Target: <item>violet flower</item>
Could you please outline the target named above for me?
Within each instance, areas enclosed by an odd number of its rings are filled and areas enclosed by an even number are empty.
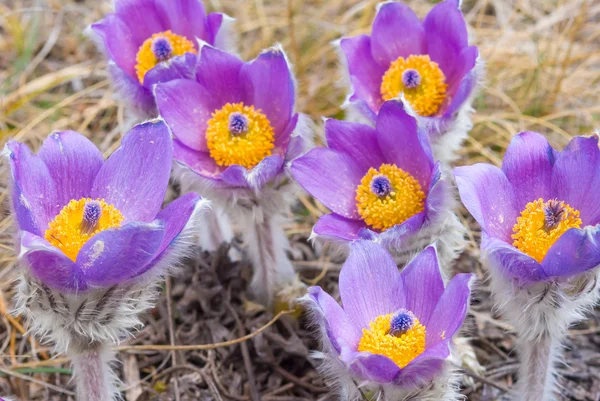
[[[295,279],[295,273],[284,251],[288,244],[280,225],[283,214],[289,206],[292,184],[284,168],[286,163],[304,151],[305,142],[301,134],[298,114],[294,112],[295,86],[291,70],[283,50],[277,47],[264,51],[253,61],[245,62],[232,55],[205,45],[201,50],[195,81],[177,80],[157,85],[155,91],[156,101],[161,115],[172,129],[174,136],[174,159],[176,163],[176,176],[188,186],[190,181],[200,193],[228,210],[240,224],[241,231],[249,242],[249,254],[255,268],[255,274],[251,284],[255,294],[261,302],[271,305],[277,293]]]
[[[149,118],[156,116],[156,107],[152,92],[153,85],[179,78],[193,78],[195,71],[199,47],[198,40],[224,48],[228,39],[227,25],[231,19],[225,15],[217,13],[207,14],[201,0],[115,0],[115,12],[109,14],[102,20],[91,25],[91,31],[96,35],[109,61],[108,68],[117,91],[142,117]]]
[[[196,195],[187,195],[176,200],[161,210],[171,171],[172,144],[169,130],[164,122],[148,122],[134,127],[123,139],[120,147],[105,161],[96,146],[82,135],[72,131],[56,132],[49,135],[36,156],[24,143],[9,140],[4,151],[11,168],[12,202],[14,219],[18,228],[20,251],[18,257],[23,269],[17,295],[18,311],[24,314],[33,330],[47,340],[53,341],[58,351],[67,352],[74,364],[80,400],[109,400],[115,395],[114,379],[108,364],[111,358],[110,345],[128,336],[130,330],[141,324],[138,314],[152,306],[156,284],[164,274],[186,254],[201,212],[206,204]]]
[[[514,326],[520,336],[519,348],[522,360],[519,399],[532,401],[553,399],[554,381],[554,363],[560,352],[560,343],[570,324],[582,318],[584,310],[595,304],[597,297],[598,266],[600,262],[600,229],[600,203],[595,191],[600,182],[600,153],[597,136],[573,138],[561,153],[553,149],[542,135],[532,132],[522,132],[513,138],[505,154],[501,169],[491,165],[483,164],[456,168],[454,172],[462,201],[482,228],[481,252],[483,261],[489,266],[492,277],[491,284],[497,305]]]
[[[328,147],[316,148],[294,161],[291,167],[292,174],[303,188],[334,212],[320,217],[313,229],[313,234],[326,239],[345,243],[358,239],[369,239],[380,243],[397,257],[409,258],[437,239],[442,257],[442,265],[446,265],[457,256],[464,246],[464,228],[452,210],[454,203],[450,183],[443,176],[438,162],[434,161],[427,135],[424,131],[418,128],[416,120],[405,112],[403,104],[395,99],[383,104],[374,128],[363,124],[328,119],[325,123],[325,131]]]
[[[373,23],[371,35],[361,35],[342,39],[339,43],[346,62],[352,91],[346,102],[355,107],[368,121],[375,122],[377,114],[385,101],[400,97],[407,103],[410,111],[430,133],[434,142],[434,153],[442,160],[451,159],[472,125],[469,116],[474,91],[482,75],[481,63],[478,63],[478,49],[468,45],[467,27],[458,0],[447,0],[434,6],[422,22],[407,5],[392,1],[380,3]]]
[[[409,263],[403,271],[399,272],[391,255],[380,246],[369,241],[352,242],[350,255],[341,270],[339,281],[339,290],[343,307],[319,287],[311,287],[304,301],[311,311],[319,331],[324,354],[322,370],[336,380],[340,391],[340,399],[359,400],[357,384],[362,393],[370,394],[370,399],[388,401],[409,399],[454,400],[458,397],[452,376],[452,365],[446,362],[451,353],[452,339],[459,330],[466,316],[469,303],[471,274],[460,274],[454,277],[445,288],[439,268],[435,246],[429,246]]]

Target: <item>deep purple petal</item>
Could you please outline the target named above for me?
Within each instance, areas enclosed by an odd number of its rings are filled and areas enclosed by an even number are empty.
[[[246,168],[240,165],[231,165],[226,168],[218,177],[229,187],[238,188],[250,188],[250,184],[248,180],[247,172]]]
[[[199,175],[210,178],[216,178],[223,169],[219,166],[215,162],[208,152],[203,152],[194,150],[186,146],[175,137],[173,140],[173,159],[187,166]]]
[[[198,58],[196,54],[192,53],[185,53],[184,55],[172,58],[167,62],[158,63],[155,67],[146,72],[144,76],[144,86],[149,89],[152,90],[156,84],[167,82],[178,79],[193,79],[195,75]]]
[[[19,229],[31,232],[37,235],[43,235],[50,221],[54,219],[64,205],[58,197],[57,190],[51,175],[46,165],[41,158],[33,154],[25,144],[10,140],[6,145],[4,153],[8,155],[8,159],[11,170],[12,202]]]
[[[223,37],[225,34],[226,29],[220,30],[223,25],[223,20],[228,17],[223,14],[214,12],[208,14],[206,22],[206,37],[204,40],[208,43],[216,47],[221,48],[224,43],[217,43],[222,41],[217,39],[222,38],[225,43],[228,38]]]
[[[163,209],[156,217],[156,219],[162,222],[164,226],[165,234],[156,253],[159,256],[176,238],[181,232],[188,222],[201,198],[200,196],[194,193],[187,193],[172,202]]]
[[[341,271],[339,279],[339,287],[340,295],[344,309],[353,323],[360,328],[366,328],[372,320],[381,315],[395,312],[406,305],[405,295],[403,289],[403,284],[396,265],[391,255],[382,246],[370,241],[356,241],[351,244],[350,254]]]
[[[345,311],[341,307],[330,295],[323,291],[321,287],[315,286],[308,289],[308,297],[306,297],[314,303],[310,307],[321,315],[324,320],[319,324],[324,324],[327,336],[335,350],[340,353],[345,346],[351,350],[356,350],[361,337],[361,331],[353,325]]]
[[[356,190],[363,176],[362,171],[350,156],[327,148],[315,148],[293,162],[290,169],[296,181],[309,193],[334,212],[346,218],[360,218],[355,202]]]
[[[253,189],[260,190],[268,183],[272,181],[275,177],[283,172],[283,167],[284,161],[282,157],[278,155],[271,155],[260,161],[258,165],[251,169],[247,176],[248,182]]]
[[[285,156],[285,160],[289,161],[293,160],[304,152],[305,146],[305,138],[299,134],[294,133],[298,125],[300,115],[296,112],[292,117],[284,130],[275,140],[274,144],[275,148],[273,151]]]
[[[432,347],[444,340],[452,338],[462,325],[465,319],[469,305],[470,289],[470,283],[474,276],[471,274],[462,273],[457,275],[452,279],[439,299],[428,323],[426,344],[427,348]]]
[[[354,373],[363,379],[377,382],[378,383],[391,383],[396,379],[401,370],[399,366],[386,356],[378,355],[364,352],[362,353],[355,353],[354,357],[350,363],[350,367]]]
[[[96,146],[84,136],[74,131],[64,131],[50,134],[43,143],[38,155],[45,163],[55,183],[57,190],[57,200],[61,208],[71,200],[77,200],[89,196],[96,175],[104,163],[104,158]]]
[[[371,41],[368,35],[360,35],[352,38],[344,38],[339,42],[346,59],[353,91],[350,101],[363,101],[374,112],[378,111],[382,103],[380,90],[382,77],[388,66],[381,66],[372,58]]]
[[[444,285],[441,274],[436,250],[434,246],[429,246],[420,253],[402,270],[401,275],[403,282],[406,295],[406,309],[414,313],[421,323],[427,327],[438,300],[444,291]]]
[[[384,248],[389,249],[401,250],[406,248],[406,242],[410,242],[415,234],[422,228],[426,218],[426,212],[421,212],[412,216],[400,224],[394,226],[383,232],[379,236],[380,242]]]
[[[136,63],[136,55],[142,42],[137,42],[131,31],[131,24],[123,20],[117,14],[108,14],[105,18],[97,23],[91,25],[91,29],[102,39],[109,56],[120,69],[130,78],[137,80],[135,68]]]
[[[21,246],[20,255],[26,262],[30,269],[32,275],[40,280],[46,285],[51,288],[71,292],[83,291],[87,289],[87,285],[85,281],[84,274],[78,266],[72,261],[61,251],[50,244],[45,239],[26,231],[21,231]]]
[[[428,220],[432,220],[436,218],[439,213],[445,213],[448,208],[447,206],[448,200],[452,195],[452,190],[451,185],[448,179],[442,176],[442,174],[439,161],[435,163],[432,174],[430,185],[426,193],[425,206],[425,212]]]
[[[133,41],[139,48],[146,39],[150,38],[152,34],[164,31],[171,28],[169,22],[159,10],[154,0],[116,0],[115,5],[116,13],[119,17],[130,29]]]
[[[515,194],[517,210],[523,210],[526,204],[540,198],[547,200],[551,199],[552,195],[551,183],[553,166],[556,152],[542,135],[534,132],[523,132],[513,137],[513,138],[505,154],[502,165],[502,169],[513,187]]]
[[[514,189],[500,168],[487,164],[480,163],[470,166],[458,167],[453,170],[462,203],[485,231],[491,235],[511,244],[512,229],[519,214],[516,204]]]
[[[541,263],[543,269],[547,276],[554,277],[569,276],[584,272],[599,265],[600,265],[600,226],[589,226],[584,229],[578,229],[572,228],[565,232],[551,247]]]
[[[425,43],[424,30],[421,22],[409,6],[401,3],[391,2],[381,4],[373,23],[371,42],[373,57],[381,65],[389,64],[400,57],[406,58],[411,55],[416,54],[416,55],[425,53]]]
[[[119,228],[105,230],[95,235],[83,245],[77,257],[76,264],[84,271],[86,279],[90,286],[111,286],[140,275],[144,268],[155,256],[165,234],[165,230],[160,224],[131,222]]]
[[[462,96],[458,91],[462,82],[466,76],[468,76],[475,67],[478,56],[478,48],[474,46],[469,46],[464,48],[463,48],[458,57],[455,72],[452,77],[446,77],[446,84],[448,85],[447,96],[450,96],[453,100],[457,96]]]
[[[422,189],[428,188],[430,182],[432,169],[434,165],[430,147],[426,133],[420,131],[417,126],[417,121],[405,111],[402,102],[394,100],[384,103],[377,118],[376,126],[379,145],[388,163],[392,163],[410,174],[418,180]]]
[[[360,232],[366,228],[365,223],[361,220],[348,219],[334,213],[321,216],[313,228],[313,232],[318,235],[329,239],[350,241],[359,239]]]
[[[450,353],[450,340],[446,340],[441,342],[430,348],[413,360],[402,370],[395,380],[395,384],[400,386],[413,387],[424,384],[434,378],[440,371]]]
[[[206,30],[206,12],[202,1],[198,0],[155,0],[157,10],[167,22],[170,30],[176,34],[185,36],[189,40],[195,43],[197,38],[201,39],[210,43]]]
[[[152,221],[160,209],[166,192],[171,170],[173,148],[169,130],[163,121],[135,125],[122,140],[121,146],[107,159],[97,176],[92,189],[91,198],[103,198],[107,203],[112,204],[119,209],[125,218],[124,222],[135,221],[147,222]]]
[[[156,117],[158,114],[154,97],[151,91],[140,84],[137,78],[132,77],[113,63],[109,63],[107,68],[111,77],[112,84],[119,95],[129,107],[142,117],[147,119]]]
[[[232,103],[247,102],[242,86],[240,78],[240,71],[244,63],[238,58],[233,55],[209,46],[203,46],[200,53],[200,58],[196,75],[196,79],[206,90],[212,101],[218,108],[222,107],[225,103]]]
[[[377,140],[377,131],[373,128],[364,124],[343,121],[332,119],[328,119],[325,123],[325,133],[327,140],[328,147],[334,150],[345,153],[352,158],[364,174],[371,168],[378,169],[385,161]]]
[[[481,77],[480,68],[475,68],[478,55],[478,51],[476,47],[467,47],[461,52],[460,61],[461,62],[460,67],[465,72],[464,74],[460,73],[455,74],[454,81],[448,89],[447,95],[451,97],[450,102],[444,111],[443,119],[452,118],[456,112],[458,112],[463,105],[471,96]]]
[[[291,70],[283,50],[279,48],[275,48],[262,52],[256,59],[242,67],[240,76],[249,104],[260,110],[266,115],[274,130],[276,139],[284,132],[293,112],[295,97],[294,83]]]
[[[552,180],[553,195],[559,200],[564,201],[574,208],[580,211],[580,215],[584,225],[595,225],[600,223],[600,202],[597,191],[600,186],[600,151],[598,147],[598,137],[596,135],[589,137],[574,137],[568,145],[558,156],[554,165]]]

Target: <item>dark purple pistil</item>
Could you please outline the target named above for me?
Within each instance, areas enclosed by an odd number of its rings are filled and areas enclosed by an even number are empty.
[[[153,41],[152,46],[152,51],[158,61],[165,61],[171,58],[173,49],[169,39],[163,37],[159,37]]]
[[[415,320],[414,315],[410,312],[404,309],[402,309],[397,312],[393,316],[390,321],[390,335],[399,336],[405,333],[413,327]]]
[[[246,134],[248,130],[248,118],[243,114],[238,112],[234,112],[229,115],[229,130],[230,134],[234,136],[238,136]]]
[[[419,73],[419,72],[414,69],[408,69],[403,72],[402,77],[403,85],[407,88],[411,88],[409,89],[415,88],[419,86],[421,82],[421,77]]]
[[[370,189],[372,193],[381,198],[389,195],[392,190],[392,186],[389,178],[384,175],[378,175],[373,177],[370,184]]]
[[[543,229],[548,232],[556,228],[563,219],[567,217],[566,215],[567,211],[562,201],[555,200],[549,200],[544,206],[544,225]]]
[[[90,233],[94,231],[98,224],[100,218],[102,214],[102,209],[100,203],[97,201],[88,201],[84,206],[82,219],[81,226],[81,230],[86,233]]]

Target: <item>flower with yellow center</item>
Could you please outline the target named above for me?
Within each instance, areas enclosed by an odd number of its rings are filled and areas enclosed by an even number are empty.
[[[136,56],[136,63],[135,68],[139,82],[143,84],[145,75],[149,70],[153,68],[158,64],[169,60],[174,57],[183,55],[187,53],[197,53],[193,43],[185,37],[173,33],[169,30],[154,34],[141,45]]]
[[[256,109],[251,105],[246,107],[243,103],[227,104],[212,114],[212,118],[207,122],[206,139],[210,155],[219,166],[241,165],[249,169],[255,166],[266,157],[271,155],[271,151],[274,147],[274,131],[269,120],[260,110]]]
[[[550,248],[565,232],[571,228],[581,228],[582,222],[579,216],[580,212],[564,202],[556,200],[545,201],[542,198],[528,203],[525,207],[513,228],[513,246],[530,256],[541,263]]]
[[[416,113],[422,116],[432,116],[438,112],[446,97],[447,84],[445,82],[445,76],[436,62],[431,61],[428,55],[412,55],[407,58],[400,57],[396,60],[392,62],[390,66],[383,76],[380,90],[383,100],[390,100],[396,98],[402,93]]]
[[[406,366],[414,359],[425,351],[426,339],[426,327],[420,323],[418,319],[410,312],[403,309],[395,313],[378,316],[377,318],[370,322],[368,329],[364,329],[358,347],[358,352],[369,352],[373,354],[382,355],[387,357],[403,369]]]
[[[89,198],[83,198],[79,200],[71,200],[49,224],[44,237],[49,243],[63,251],[64,254],[72,260],[76,261],[78,253],[84,244],[93,236],[102,231],[120,226],[124,218],[120,211],[113,206],[108,204],[102,199],[93,200]]]
[[[356,197],[358,212],[367,225],[377,230],[386,230],[403,222],[414,215],[424,210],[425,195],[418,181],[411,175],[393,164],[382,164],[378,170],[371,168],[362,179],[356,191]]]

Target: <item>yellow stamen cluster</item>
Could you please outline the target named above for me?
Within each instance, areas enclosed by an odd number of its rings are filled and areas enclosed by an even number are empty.
[[[219,166],[239,165],[249,168],[256,166],[261,160],[270,155],[274,145],[274,131],[267,117],[253,106],[246,106],[242,103],[232,104],[228,103],[220,109],[215,111],[207,124],[206,139],[210,155]],[[242,134],[237,134],[230,132],[230,117],[231,113],[241,113],[247,120],[247,130]]]
[[[411,175],[393,164],[382,164],[378,170],[371,168],[363,178],[356,191],[356,197],[358,212],[367,225],[377,230],[385,230],[401,223],[416,214],[424,210],[425,195],[418,181]],[[371,191],[371,182],[375,176],[387,176],[391,185],[391,192],[386,196],[380,197]]]
[[[148,71],[156,66],[159,62],[166,61],[164,60],[158,60],[152,49],[153,42],[159,38],[163,38],[169,41],[172,51],[171,57],[181,56],[187,53],[197,53],[193,43],[185,37],[173,33],[169,30],[154,34],[141,45],[136,56],[136,63],[135,68],[139,82],[143,84],[145,75]]]
[[[535,201],[529,202],[525,207],[513,228],[513,246],[530,256],[541,263],[550,248],[559,238],[563,234],[570,228],[580,228],[582,224],[579,211],[570,206],[562,201],[552,200],[546,202],[541,198]]]
[[[120,211],[112,205],[108,205],[104,200],[100,199],[94,200],[87,198],[83,198],[79,200],[71,200],[49,224],[44,237],[49,243],[63,251],[66,256],[75,261],[82,246],[92,237],[96,234],[104,230],[120,226],[124,218]],[[85,205],[89,202],[97,202],[101,211],[100,215],[96,224],[92,227],[86,226],[84,219],[84,211]]]
[[[397,98],[402,92],[408,101],[413,109],[420,115],[425,116],[430,116],[436,114],[446,97],[447,84],[445,82],[445,76],[436,62],[431,61],[428,55],[411,55],[407,59],[400,57],[392,63],[384,75],[382,81],[380,90],[383,99],[388,100]],[[420,83],[416,87],[410,88],[405,87],[403,80],[403,72],[409,69],[413,69],[420,75]]]
[[[368,352],[385,356],[389,358],[402,368],[406,366],[415,358],[425,351],[426,337],[426,328],[415,317],[413,326],[404,333],[398,336],[390,335],[391,321],[393,314],[386,314],[378,317],[369,324],[369,329],[363,329],[363,333],[358,346],[358,352]]]

